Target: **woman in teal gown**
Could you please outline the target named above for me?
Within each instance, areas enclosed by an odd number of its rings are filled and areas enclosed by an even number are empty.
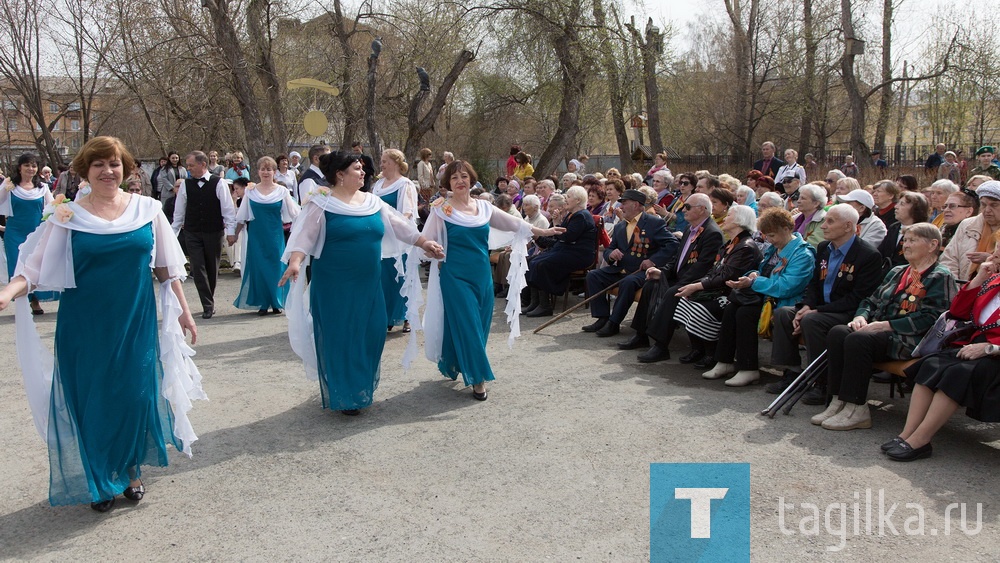
[[[257,165],[260,183],[247,190],[237,213],[237,238],[245,228],[247,237],[240,291],[233,305],[239,309],[257,310],[259,315],[266,315],[269,307],[276,315],[284,309],[288,288],[278,286],[284,267],[281,261],[285,248],[283,225],[292,222],[299,212],[299,206],[295,203],[287,189],[273,181],[277,166],[275,160],[266,156],[258,160]]]
[[[478,181],[473,167],[464,161],[453,161],[444,171],[442,183],[452,194],[448,200],[441,199],[433,206],[423,232],[428,238],[442,243],[446,256],[439,269],[432,264],[424,331],[426,356],[436,363],[441,374],[454,380],[461,374],[465,385],[473,387],[473,397],[481,401],[487,399],[486,382],[495,379],[486,351],[495,302],[489,258],[488,241],[490,228],[516,233],[512,248],[507,314],[511,329],[511,342],[519,333],[518,318],[520,306],[519,294],[524,285],[524,274],[526,270],[526,241],[532,236],[553,236],[566,230],[560,227],[541,229],[503,212],[495,212],[496,208],[488,202],[470,197],[470,188]]]
[[[321,167],[326,178],[333,182],[332,188],[319,188],[312,193],[293,226],[284,257],[289,265],[280,283],[293,282],[286,311],[289,319],[289,336],[293,348],[306,365],[307,372],[319,379],[323,407],[352,416],[371,405],[379,381],[381,358],[386,336],[387,317],[381,283],[372,283],[381,277],[381,256],[391,247],[414,245],[433,255],[440,256],[440,245],[424,239],[413,224],[372,194],[359,191],[365,181],[359,154],[336,152],[321,157]],[[311,257],[311,276],[306,289],[304,277],[298,274],[307,257]],[[309,300],[307,309],[302,298],[307,291]]]
[[[408,169],[403,153],[396,149],[386,149],[382,155],[380,163],[382,177],[374,184],[372,192],[410,221],[416,224],[417,204],[417,190],[412,181],[404,176]],[[409,322],[405,320],[406,300],[401,294],[405,270],[402,274],[396,269],[397,261],[395,257],[383,256],[381,267],[381,280],[387,315],[387,327],[390,331],[393,326],[403,325],[403,332],[410,332]],[[405,265],[406,259],[405,253],[401,262]]]
[[[26,152],[19,157],[16,166],[16,172],[4,182],[3,188],[0,192],[0,215],[7,216],[4,238],[4,247],[7,266],[7,280],[13,277],[19,254],[19,247],[36,228],[41,224],[43,208],[51,202],[53,198],[47,185],[41,183],[40,178],[37,174],[38,168],[37,156]],[[54,292],[33,292],[28,296],[33,314],[44,314],[39,301],[58,301],[58,294]]]
[[[36,424],[49,446],[51,505],[87,503],[102,513],[110,509],[119,493],[136,502],[146,493],[139,474],[142,465],[167,466],[167,443],[189,454],[191,443],[196,439],[186,415],[192,399],[205,398],[182,331],[190,331],[194,342],[196,330],[180,285],[184,275],[184,257],[157,200],[121,191],[118,186],[136,165],[120,140],[100,136],[85,144],[73,162],[74,170],[89,181],[94,190],[75,204],[57,197],[44,224],[26,241],[14,280],[0,292],[0,310],[32,286],[63,291],[55,333],[55,356],[46,355],[29,316],[17,310],[18,351]],[[152,271],[159,281],[164,310],[163,339],[157,329],[157,312]]]

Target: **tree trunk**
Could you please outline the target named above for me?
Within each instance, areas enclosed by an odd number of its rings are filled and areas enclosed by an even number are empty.
[[[566,22],[559,35],[553,39],[554,49],[559,62],[562,76],[561,96],[561,104],[556,131],[535,166],[535,178],[544,178],[555,172],[559,163],[574,145],[579,129],[580,110],[588,77],[584,65],[578,65],[573,57],[580,56],[577,51],[580,47],[578,32],[573,22]]]
[[[812,126],[816,109],[815,83],[816,55],[817,46],[814,36],[812,6],[812,0],[803,0],[803,32],[805,48],[805,70],[802,91],[803,96],[800,120],[800,127],[798,147],[799,154],[804,155],[812,150]]]
[[[239,104],[241,119],[246,136],[246,149],[249,163],[255,162],[257,158],[268,154],[267,145],[264,134],[256,97],[249,79],[249,67],[232,22],[228,17],[229,10],[226,0],[203,0],[203,5],[209,10],[214,29],[214,35],[230,75],[230,83],[233,94]]]
[[[744,22],[744,6],[740,0],[724,0],[733,30],[733,60],[736,77],[735,86],[735,112],[738,122],[735,126],[737,133],[730,143],[734,159],[739,162],[749,161],[753,142],[752,136],[754,127],[750,113],[750,93],[753,87],[752,42],[756,36],[757,30],[756,23],[760,0],[750,0],[750,11],[746,22]]]
[[[287,147],[288,139],[282,100],[280,82],[273,57],[271,32],[272,4],[267,0],[251,0],[248,5],[247,14],[248,29],[256,60],[255,71],[265,93],[264,101],[268,118],[270,131],[269,142],[271,154],[284,153]]]
[[[842,79],[849,101],[851,119],[850,134],[850,148],[855,157],[855,162],[861,169],[869,169],[871,165],[868,146],[865,142],[865,124],[866,102],[860,91],[855,74],[854,65],[856,55],[852,51],[855,35],[853,21],[851,0],[841,0],[841,17],[842,27],[845,39],[845,50],[841,61]]]
[[[404,153],[408,162],[418,162],[418,153],[423,136],[432,129],[445,106],[449,95],[457,80],[467,65],[476,57],[472,51],[464,50],[459,53],[453,66],[442,82],[427,112],[422,118],[419,114],[420,108],[429,94],[429,90],[420,90],[411,102],[408,114],[408,130],[407,137],[404,147]]]
[[[372,152],[372,157],[377,166],[381,159],[382,147],[377,134],[375,116],[376,80],[378,65],[378,56],[374,53],[368,57],[367,92],[367,97],[365,107],[366,126],[370,148]]]
[[[653,153],[655,154],[664,150],[660,127],[659,104],[659,93],[656,72],[656,68],[659,56],[663,49],[663,37],[659,30],[654,28],[653,19],[649,17],[646,28],[642,54],[644,81],[650,144]]]
[[[626,95],[614,52],[611,48],[611,39],[608,34],[604,9],[603,0],[593,0],[593,13],[595,18],[596,30],[602,45],[601,52],[608,85],[612,122],[623,174],[629,170],[625,163],[631,163],[631,154],[625,120],[625,113]]]
[[[341,49],[342,54],[338,70],[340,94],[338,98],[341,103],[343,110],[344,127],[341,139],[341,148],[346,150],[357,138],[362,126],[363,115],[353,85],[355,75],[357,54],[350,42],[353,32],[348,32],[344,19],[341,0],[334,0],[334,12],[331,16],[333,20],[333,30]]]
[[[883,83],[888,83],[882,88],[878,113],[874,142],[874,148],[884,154],[887,130],[892,111],[892,103],[895,96],[890,82],[892,78],[891,39],[891,28],[893,17],[893,0],[883,0],[882,37],[882,60],[881,79]],[[865,159],[870,160],[867,155],[861,155]]]

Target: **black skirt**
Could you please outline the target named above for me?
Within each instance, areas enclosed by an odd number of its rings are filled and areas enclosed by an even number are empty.
[[[984,422],[1000,422],[1000,358],[988,356],[975,360],[962,360],[957,358],[958,348],[950,348],[939,353],[923,358],[907,370],[908,375],[914,376],[914,382],[934,390],[940,390],[950,398],[966,408],[968,417]]]

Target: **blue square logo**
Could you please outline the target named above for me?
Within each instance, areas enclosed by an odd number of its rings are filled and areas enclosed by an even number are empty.
[[[750,561],[750,467],[748,463],[713,464],[652,463],[650,467],[650,558],[651,562]]]

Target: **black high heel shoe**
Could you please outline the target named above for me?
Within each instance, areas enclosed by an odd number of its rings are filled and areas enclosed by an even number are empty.
[[[91,508],[95,511],[103,513],[111,510],[115,503],[115,498],[111,498],[113,499],[97,502],[91,502]]]
[[[476,392],[473,388],[472,396],[473,394],[473,398],[479,401],[486,401],[488,397],[487,391],[485,390],[481,393]]]
[[[137,502],[142,500],[145,492],[144,486],[141,481],[139,487],[127,487],[123,492],[123,496],[130,500]]]

